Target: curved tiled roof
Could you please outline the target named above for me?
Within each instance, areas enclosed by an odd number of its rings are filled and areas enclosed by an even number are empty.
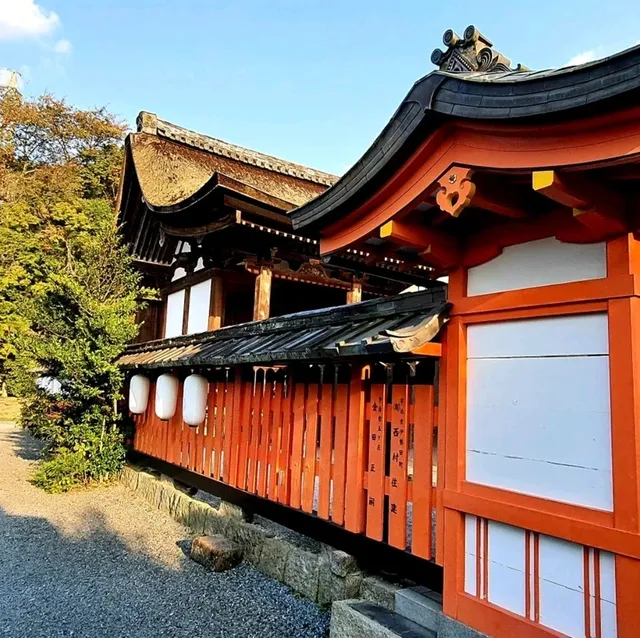
[[[317,228],[330,224],[362,203],[374,192],[376,184],[390,177],[394,171],[428,135],[447,119],[458,118],[473,120],[522,122],[560,119],[564,117],[574,117],[603,102],[627,105],[632,95],[640,93],[640,45],[598,61],[576,66],[542,71],[462,72],[434,71],[416,82],[379,136],[356,164],[330,188],[310,202],[302,205],[290,214],[295,228]]]
[[[298,361],[329,361],[366,355],[389,356],[412,356],[411,351],[435,338],[446,319],[449,305],[446,301],[444,288],[402,294],[391,298],[371,300],[343,306],[303,312],[227,327],[210,332],[130,345],[117,362],[124,369],[161,369],[198,366],[225,366],[245,363],[268,364]]]

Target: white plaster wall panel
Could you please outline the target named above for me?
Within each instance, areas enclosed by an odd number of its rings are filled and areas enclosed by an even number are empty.
[[[476,586],[476,524],[477,519],[475,516],[465,515],[465,584],[464,588],[465,592],[471,595],[477,595]]]
[[[598,470],[611,470],[610,436],[609,430],[610,412],[608,357],[599,356],[579,357],[473,360],[468,362],[469,404],[472,423],[467,435],[467,447],[501,455],[536,458],[574,466],[580,465]],[[564,424],[578,422],[580,430]]]
[[[613,554],[606,552],[600,552],[600,586],[601,608],[601,632],[602,638],[615,638],[617,635],[616,610],[615,573],[615,562]]]
[[[608,356],[568,357],[469,360],[467,368],[467,480],[509,490],[610,511],[612,507],[611,442]]]
[[[467,367],[467,479],[474,482],[551,499],[611,511],[612,505],[609,363],[606,348],[607,318],[599,314],[501,323],[470,327],[467,335],[469,359]],[[562,352],[563,336],[569,347],[570,357]],[[590,356],[574,356],[576,352]]]
[[[180,336],[182,332],[184,308],[185,296],[185,289],[167,295],[166,306],[165,338]]]
[[[498,322],[483,324],[469,325],[467,335],[467,358],[496,358],[507,357],[605,355],[609,353],[607,315],[603,313],[586,314]]]
[[[208,331],[208,327],[211,293],[211,279],[204,281],[192,286],[190,291],[187,330],[187,334],[191,334]]]
[[[488,521],[488,600],[492,603],[519,615],[525,616],[525,532],[521,529],[492,521]]]
[[[546,238],[522,244],[504,248],[502,254],[487,263],[468,269],[467,295],[470,296],[578,281],[597,279],[606,277],[606,246],[605,242],[592,244],[573,244],[561,242],[554,238]]]
[[[540,623],[570,636],[585,636],[584,618],[584,569],[583,546],[542,535],[539,542],[540,554],[539,560],[540,578]]]

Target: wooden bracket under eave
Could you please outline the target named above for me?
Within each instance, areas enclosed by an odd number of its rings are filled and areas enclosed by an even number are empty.
[[[440,187],[436,194],[436,201],[441,210],[449,214],[454,217],[458,217],[463,210],[471,203],[476,191],[476,186],[471,179],[474,172],[472,169],[460,167],[452,167],[437,180]]]
[[[623,197],[618,193],[601,185],[572,174],[562,174],[554,170],[534,171],[532,175],[532,186],[535,191],[573,210],[574,219],[588,229],[594,242],[616,234],[627,232],[628,224],[625,218],[626,205]]]
[[[458,217],[463,210],[471,204],[475,208],[483,209],[498,215],[518,219],[525,218],[527,214],[524,204],[518,194],[507,184],[501,185],[497,188],[491,188],[489,184],[485,182],[478,184],[472,180],[474,173],[472,169],[456,166],[452,167],[439,178],[438,183],[440,187],[436,194],[436,203],[442,211],[454,217]]]
[[[437,268],[447,269],[457,265],[460,259],[460,249],[456,238],[430,227],[392,220],[380,227],[380,237],[401,246],[417,249],[422,260]]]

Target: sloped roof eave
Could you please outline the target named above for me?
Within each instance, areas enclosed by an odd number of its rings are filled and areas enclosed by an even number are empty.
[[[625,101],[632,92],[640,93],[640,44],[608,58],[572,67],[540,71],[475,72],[461,73],[434,71],[417,81],[383,130],[359,161],[333,185],[320,195],[290,212],[294,228],[314,233],[338,220],[365,201],[374,191],[376,186],[392,175],[394,169],[423,141],[445,121],[450,118],[511,122],[537,121],[573,115],[606,101],[609,107]]]

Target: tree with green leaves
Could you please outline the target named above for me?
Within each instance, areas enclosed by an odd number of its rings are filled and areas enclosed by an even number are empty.
[[[104,109],[82,111],[48,94],[30,101],[11,88],[0,92],[0,381],[25,400],[21,422],[48,443],[47,455],[34,480],[48,490],[63,490],[88,481],[106,479],[120,469],[125,454],[115,406],[124,380],[114,361],[136,334],[135,315],[140,295],[139,278],[118,235],[113,208],[122,161],[122,139],[126,129]],[[55,393],[37,386],[39,376],[57,380]]]

